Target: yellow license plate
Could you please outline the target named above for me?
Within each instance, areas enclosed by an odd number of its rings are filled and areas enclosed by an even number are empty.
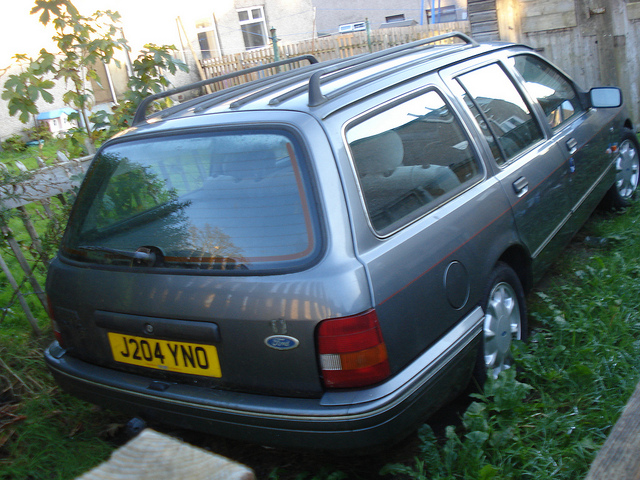
[[[140,337],[109,332],[108,337],[114,360],[122,363],[173,372],[221,378],[221,371],[216,347],[211,345],[197,344]]]

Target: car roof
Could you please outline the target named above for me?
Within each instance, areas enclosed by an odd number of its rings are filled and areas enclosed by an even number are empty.
[[[231,111],[282,110],[306,112],[323,119],[347,106],[381,90],[461,61],[497,50],[514,47],[514,44],[497,42],[485,44],[479,44],[463,33],[455,32],[401,45],[374,53],[320,63],[310,54],[217,77],[145,98],[138,108],[132,126],[140,127],[146,123]],[[146,110],[153,101],[185,91],[254,72],[278,68],[283,65],[307,62],[311,63],[305,66],[204,95],[146,117]],[[462,43],[436,44],[450,39],[462,39]]]

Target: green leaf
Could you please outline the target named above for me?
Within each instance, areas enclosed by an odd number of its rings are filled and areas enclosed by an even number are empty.
[[[32,101],[36,101],[39,97],[39,89],[35,86],[30,84],[27,88],[27,92],[29,96],[29,97]]]
[[[50,104],[53,103],[54,99],[53,95],[49,92],[45,90],[41,90],[41,92],[40,92],[44,101]]]
[[[465,437],[469,440],[471,444],[479,448],[487,441],[489,437],[489,433],[478,431],[473,431],[466,434]]]
[[[50,17],[49,12],[46,10],[45,9],[41,15],[40,14],[39,20],[43,25],[47,25],[49,23]]]
[[[23,82],[15,75],[10,75],[8,80],[5,82],[4,86],[5,90],[7,90],[15,88],[16,86],[21,84]]]
[[[498,473],[499,473],[498,469],[493,466],[494,465],[487,464],[482,467],[479,473],[478,480],[490,480],[495,478],[498,477]]]
[[[30,119],[29,112],[23,110],[19,116],[19,120],[23,123],[27,123]]]
[[[487,419],[487,409],[485,404],[478,402],[472,402],[467,409],[463,417],[463,424],[467,430],[472,431],[489,432],[489,425]]]

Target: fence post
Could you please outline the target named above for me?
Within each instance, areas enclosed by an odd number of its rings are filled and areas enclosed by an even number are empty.
[[[35,228],[33,224],[30,219],[25,207],[21,206],[17,207],[26,230],[31,238],[33,247],[42,261],[45,266],[49,267],[49,259],[42,248],[42,244]]]
[[[33,331],[36,336],[40,336],[41,332],[38,326],[37,321],[33,315],[24,297],[20,291],[19,286],[12,274],[0,252],[0,269],[3,271],[16,295],[21,306],[31,326]]]
[[[43,199],[39,201],[41,202],[40,203],[43,207],[45,214],[49,219],[53,221],[55,226],[57,227],[58,225],[58,221],[56,217],[51,209],[50,204],[50,200],[48,199]]]
[[[280,59],[278,45],[278,41],[276,33],[276,29],[272,26],[270,30],[271,36],[271,40],[272,40],[274,56],[274,62],[278,62]]]
[[[46,311],[48,311],[48,305],[45,293],[40,286],[34,276],[32,270],[22,252],[18,243],[15,239],[10,229],[4,224],[1,228],[2,233],[9,244],[20,265],[24,272],[35,293]]]

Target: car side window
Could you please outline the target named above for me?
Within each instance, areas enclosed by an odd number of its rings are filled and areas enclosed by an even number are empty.
[[[498,160],[498,164],[502,165],[542,139],[543,135],[542,131],[526,102],[512,81],[499,64],[492,64],[460,75],[457,79],[483,116],[485,122],[500,146],[503,156]]]
[[[472,114],[479,126],[483,136],[487,142],[490,148],[495,161],[499,164],[504,164],[504,158],[499,146],[489,127],[485,118],[482,114],[467,92],[462,88],[460,84],[455,82],[450,85],[453,92],[461,98],[463,99],[465,104]]]
[[[386,109],[349,128],[346,135],[370,220],[377,233],[386,234],[412,221],[441,203],[451,198],[481,178],[482,168],[458,119],[438,92],[433,90]]]
[[[518,55],[510,58],[515,68],[522,76],[525,81],[527,91],[538,100],[551,127],[555,128],[584,111],[573,86],[562,74],[553,67],[537,57],[530,55]]]

